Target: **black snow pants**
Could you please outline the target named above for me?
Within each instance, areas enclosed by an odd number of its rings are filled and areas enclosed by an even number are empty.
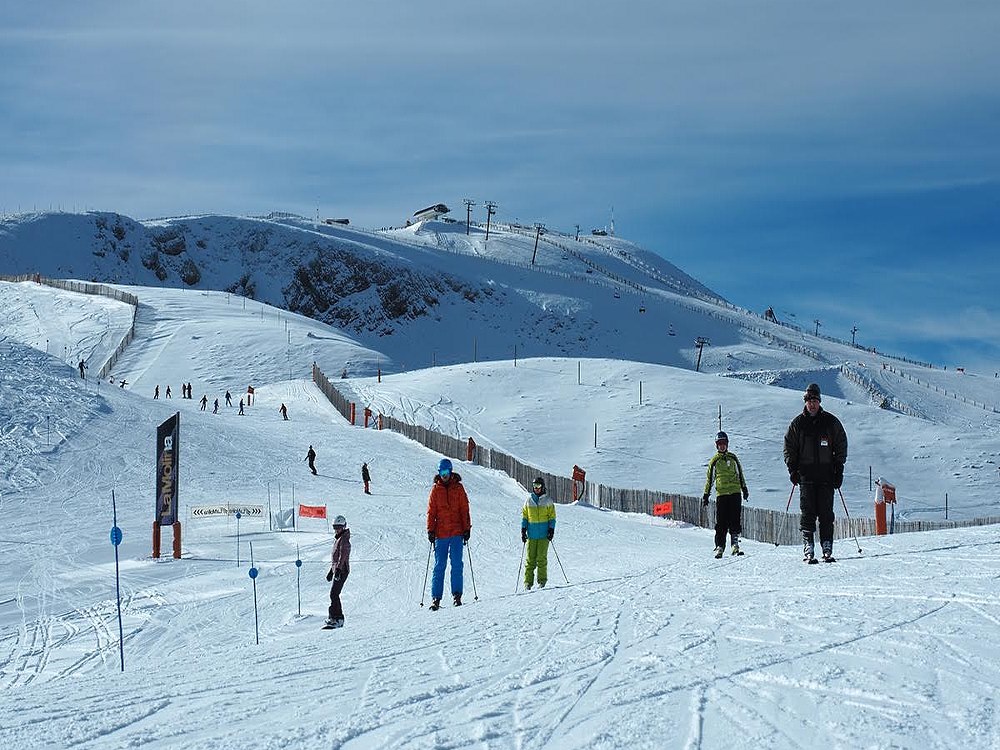
[[[330,592],[330,597],[331,603],[329,609],[329,617],[331,620],[344,619],[344,617],[340,595],[349,573],[349,572],[337,574],[332,584]]]
[[[824,541],[832,543],[834,532],[834,487],[830,485],[809,483],[800,485],[800,529],[811,536],[815,530],[818,518],[821,547]]]
[[[716,503],[717,517],[715,529],[715,546],[725,548],[727,533],[737,538],[741,532],[741,493],[718,495]]]

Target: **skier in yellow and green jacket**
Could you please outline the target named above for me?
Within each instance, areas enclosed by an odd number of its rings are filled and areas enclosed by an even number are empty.
[[[547,554],[549,543],[553,538],[556,519],[555,508],[551,498],[547,495],[544,480],[540,477],[534,480],[531,492],[523,507],[521,529],[522,542],[527,545],[524,586],[528,590],[532,589],[535,579],[535,570],[537,566],[537,580],[539,588],[544,587],[547,581]]]
[[[716,438],[717,453],[709,460],[702,504],[707,507],[713,483],[717,493],[717,508],[715,532],[715,557],[720,559],[725,549],[727,532],[731,538],[732,555],[742,555],[739,545],[739,536],[741,532],[741,495],[744,500],[748,498],[749,494],[741,465],[737,457],[728,450],[728,434],[719,431]]]

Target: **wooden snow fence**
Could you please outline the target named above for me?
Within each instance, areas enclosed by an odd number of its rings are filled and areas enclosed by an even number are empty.
[[[702,507],[702,498],[646,489],[618,488],[587,480],[583,484],[581,501],[602,509],[652,515],[653,506],[669,500],[673,505],[672,519],[704,528],[714,528],[716,515],[714,498],[707,508]],[[542,477],[554,502],[565,504],[573,501],[573,479],[539,469],[497,449],[476,444],[473,453],[473,463],[505,473],[528,491],[535,477]],[[742,514],[743,538],[782,545],[801,545],[797,499],[793,498],[794,513],[744,505]],[[398,433],[450,458],[465,461],[469,441],[440,433],[422,426],[409,424],[393,417],[379,414],[382,427]],[[835,539],[875,536],[875,518],[843,517],[839,494],[835,499],[835,511],[840,510],[835,521]],[[958,521],[895,521],[895,533],[900,533],[985,525],[1000,523],[1000,516]],[[338,411],[349,421],[351,404],[314,363],[313,380]]]

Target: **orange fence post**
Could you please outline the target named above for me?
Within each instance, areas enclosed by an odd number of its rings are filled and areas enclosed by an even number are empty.
[[[160,522],[156,519],[153,523],[152,554],[152,558],[160,558],[160,553],[161,536],[160,531]]]
[[[353,401],[350,405],[350,423],[352,426],[356,425],[356,405]]]
[[[887,482],[880,477],[876,482],[875,507],[876,535],[886,535],[888,532],[888,528],[886,516],[886,504],[896,504],[896,490],[895,486]]]
[[[173,555],[174,559],[181,559],[181,525],[180,521],[176,521],[173,525]]]
[[[369,422],[372,416],[372,412],[370,408],[366,407],[364,409],[364,426],[366,429],[369,425]]]
[[[467,446],[467,456],[466,460],[469,462],[473,462],[476,444],[473,438],[469,436]]]
[[[578,490],[576,482],[585,483],[586,471],[574,464],[572,473],[573,487],[573,501],[575,502],[583,496],[583,490]]]
[[[378,419],[378,429],[381,430],[383,429],[383,415],[379,412]]]

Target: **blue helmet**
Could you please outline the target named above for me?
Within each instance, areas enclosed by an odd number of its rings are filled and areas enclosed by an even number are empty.
[[[438,467],[438,472],[439,474],[446,471],[451,472],[453,468],[452,463],[449,458],[444,458],[439,461]]]

